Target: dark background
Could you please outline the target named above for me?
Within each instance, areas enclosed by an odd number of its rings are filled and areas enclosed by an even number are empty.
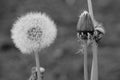
[[[35,64],[34,56],[33,54],[29,55],[25,55],[21,53],[18,49],[16,49],[10,37],[11,35],[10,30],[14,22],[17,18],[18,17],[28,12],[35,11],[39,11],[47,13],[55,22],[57,25],[58,33],[57,38],[53,44],[48,48],[47,48],[40,52],[40,58],[41,66],[42,66],[47,69],[46,70],[44,78],[44,80],[83,80],[83,54],[81,53],[80,55],[76,54],[74,54],[78,51],[79,47],[77,40],[76,33],[76,27],[78,19],[78,17],[82,11],[87,10],[87,0],[0,0],[0,80],[28,80],[29,77],[31,73],[31,68],[36,65]],[[99,51],[98,55],[99,61],[99,80],[120,80],[120,0],[92,0],[93,2],[93,6],[95,17],[98,21],[103,23],[105,27],[106,31],[106,34],[99,44]],[[91,65],[91,60],[92,58],[91,51],[89,51],[89,66],[88,64],[89,69],[89,73],[90,73]]]

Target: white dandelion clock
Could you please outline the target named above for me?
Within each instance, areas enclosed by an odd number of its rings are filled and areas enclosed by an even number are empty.
[[[18,19],[14,24],[12,30],[11,30],[13,42],[15,43],[16,47],[20,49],[22,53],[31,53],[35,51],[39,51],[44,48],[48,46],[52,43],[53,43],[53,42],[56,37],[57,31],[56,26],[52,20],[45,14],[43,14],[39,12],[40,13],[29,13],[19,18]]]
[[[12,36],[10,37],[14,40],[13,41],[18,49],[23,53],[34,53],[35,55],[36,64],[38,77],[38,80],[39,80],[43,79],[41,77],[41,73],[39,69],[40,68],[39,57],[38,52],[42,49],[49,46],[54,41],[56,37],[57,33],[56,25],[54,23],[46,14],[38,12],[39,13],[35,12],[37,13],[29,13],[19,18],[18,19],[14,24],[12,29],[11,30]]]

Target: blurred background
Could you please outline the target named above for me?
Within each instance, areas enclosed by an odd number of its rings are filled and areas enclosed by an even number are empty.
[[[87,0],[0,0],[0,80],[27,80],[30,76],[31,72],[31,68],[35,66],[35,61],[34,56],[33,54],[29,55],[25,55],[20,52],[14,45],[10,37],[11,35],[10,30],[15,20],[22,15],[23,15],[28,12],[35,11],[39,11],[47,13],[55,22],[57,24],[58,34],[57,38],[53,44],[48,48],[47,48],[40,52],[40,58],[41,66],[47,69],[44,75],[44,80],[83,80],[83,55],[82,53],[78,54],[74,54],[79,50],[79,45],[77,41],[76,32],[76,27],[78,19],[78,17],[80,13],[87,9]],[[120,80],[120,0],[92,0],[95,17],[97,21],[102,22],[106,30],[106,34],[99,44],[99,50],[98,54],[99,62],[99,80]],[[88,56],[89,60],[89,65],[88,63],[89,72],[90,74],[91,65],[91,61],[92,57],[90,49],[89,52]]]

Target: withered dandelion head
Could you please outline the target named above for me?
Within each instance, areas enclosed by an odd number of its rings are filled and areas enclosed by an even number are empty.
[[[92,39],[94,32],[94,27],[91,16],[90,15],[87,11],[85,11],[82,13],[81,14],[78,21],[77,28],[77,32],[78,38],[82,39],[83,40],[88,40]]]
[[[90,15],[88,12],[89,11],[85,11],[82,13],[81,14],[79,17],[78,25],[77,26],[77,30],[82,31],[93,31],[94,29],[94,27],[91,16]]]
[[[16,47],[20,49],[22,53],[31,53],[35,51],[39,51],[44,48],[50,45],[55,40],[57,33],[56,25],[55,24],[52,19],[45,14],[44,13],[36,12],[34,13],[32,12],[27,14],[23,16],[22,16],[19,18],[18,19],[14,24],[12,29],[11,30],[12,35],[11,38],[12,38],[14,43],[15,43]]]

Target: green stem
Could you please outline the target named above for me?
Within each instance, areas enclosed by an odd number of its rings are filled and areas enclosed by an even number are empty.
[[[97,24],[94,18],[93,11],[92,4],[91,0],[87,0],[89,13],[90,13],[94,26]]]
[[[92,45],[93,57],[92,65],[91,76],[91,80],[98,80],[98,67],[97,54],[97,43],[94,41]],[[88,4],[89,13],[90,13],[94,26],[98,25],[97,24],[97,23],[94,18],[93,11],[92,4],[91,0],[87,0]]]
[[[92,45],[93,58],[92,63],[91,78],[91,80],[98,80],[98,62],[97,49],[97,43],[94,41]]]
[[[84,49],[83,47],[84,51],[84,79],[87,80],[88,80],[88,72],[87,63],[88,65],[87,58],[87,43],[85,41],[84,45]]]
[[[38,80],[43,80],[41,78],[40,65],[38,52],[34,53],[35,55],[36,64],[37,70]]]

